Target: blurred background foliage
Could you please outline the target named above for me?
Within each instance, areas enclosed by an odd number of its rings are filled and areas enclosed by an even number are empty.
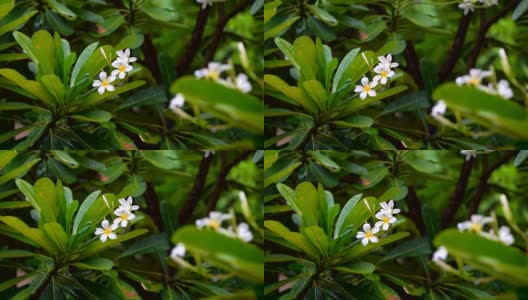
[[[443,150],[403,151],[308,151],[266,150],[264,162],[264,181],[265,221],[279,222],[292,231],[299,231],[298,208],[293,205],[287,194],[277,188],[284,184],[293,189],[305,181],[321,185],[333,195],[333,203],[342,208],[362,194],[361,198],[370,197],[386,200],[391,198],[402,211],[398,216],[398,233],[409,232],[411,236],[379,248],[350,265],[344,265],[348,278],[334,268],[344,267],[337,256],[321,262],[282,243],[276,237],[276,231],[265,233],[270,242],[266,246],[266,293],[269,299],[298,297],[304,299],[399,299],[523,299],[527,297],[525,284],[513,281],[519,272],[511,270],[512,261],[516,259],[519,266],[528,262],[523,236],[515,234],[514,248],[489,243],[487,239],[456,232],[457,223],[469,219],[472,214],[495,215],[501,224],[505,224],[508,217],[500,201],[500,195],[504,193],[509,201],[512,217],[524,233],[528,227],[528,203],[525,199],[528,164],[528,151],[474,151],[475,156],[469,159],[458,151]],[[441,245],[457,248],[458,266],[466,271],[470,279],[447,273],[430,261],[432,250]],[[354,243],[355,235],[332,245],[337,248]],[[374,201],[372,211],[376,212],[378,208]],[[310,234],[301,228],[301,233]]]
[[[31,151],[0,151],[0,215],[21,218],[31,227],[35,227],[30,202],[24,200],[24,196],[17,187],[14,180],[21,178],[32,185],[40,178],[46,178],[70,188],[74,199],[80,202],[98,189],[107,196],[108,201],[116,202],[118,197],[132,196],[135,204],[141,206],[133,225],[140,235],[130,236],[132,239],[91,254],[94,261],[83,262],[79,268],[75,255],[53,264],[45,259],[46,252],[17,241],[4,224],[0,228],[0,296],[9,300],[18,293],[21,300],[30,295],[37,299],[192,299],[214,296],[225,299],[253,298],[262,291],[258,279],[233,276],[214,282],[197,273],[179,266],[168,258],[172,245],[170,237],[186,224],[194,224],[195,220],[207,216],[209,211],[232,212],[242,220],[246,218],[239,197],[239,192],[245,192],[253,222],[261,224],[263,217],[261,196],[263,175],[262,168],[262,151],[203,152],[199,151]],[[207,268],[211,274],[219,274],[223,271],[237,273],[237,269],[245,265],[244,254],[231,253],[229,257],[229,267],[209,264]],[[222,245],[212,242],[203,246],[194,246],[193,251],[201,251],[203,257],[221,255]],[[19,288],[15,285],[24,279],[21,274],[39,271],[51,274],[41,282],[34,280],[30,287],[21,283]],[[213,231],[186,237],[190,246],[192,239],[208,234],[212,239],[226,238]],[[255,233],[252,247],[258,252],[263,243],[262,237]],[[97,224],[90,223],[86,235],[91,238]],[[101,244],[97,238],[94,244]]]

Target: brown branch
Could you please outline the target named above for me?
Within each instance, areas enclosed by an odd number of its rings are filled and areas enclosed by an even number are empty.
[[[212,193],[208,207],[209,212],[216,209],[217,203],[225,187],[226,180],[227,176],[232,168],[236,166],[239,163],[250,155],[253,151],[245,151],[227,164],[225,162],[225,152],[220,153],[221,157],[222,166],[217,179],[215,187]]]
[[[223,36],[223,32],[225,27],[231,18],[232,18],[242,11],[249,5],[250,1],[248,0],[244,0],[230,12],[226,15],[224,15],[224,5],[223,3],[219,5],[219,12],[218,22],[216,26],[215,31],[213,34],[213,38],[209,47],[209,49],[205,57],[206,62],[212,61],[217,50],[220,44],[221,40]]]
[[[516,151],[509,151],[506,155],[497,160],[489,167],[484,167],[479,180],[479,184],[477,188],[476,194],[470,202],[470,208],[469,206],[470,215],[476,213],[484,195],[488,190],[489,186],[488,181],[494,171],[504,164],[511,160],[517,153]]]
[[[464,156],[464,161],[456,187],[455,191],[450,200],[441,220],[442,226],[444,228],[449,225],[463,201],[465,190],[471,174],[473,163],[475,159],[472,158],[467,161]]]
[[[148,212],[151,217],[161,233],[164,231],[164,225],[163,220],[161,214],[160,206],[160,202],[152,183],[148,182],[146,185],[146,190],[144,196],[148,206]]]
[[[468,62],[467,73],[470,69],[475,67],[478,57],[486,39],[486,35],[490,27],[511,11],[517,4],[520,0],[512,0],[496,15],[492,18],[486,22],[485,13],[485,9],[481,9],[481,19],[480,28],[477,34],[477,37],[474,43],[473,49],[469,58]]]
[[[156,49],[152,41],[151,34],[144,34],[144,42],[141,48],[143,52],[144,56],[144,62],[146,66],[150,71],[156,80],[159,85],[162,81],[161,73],[159,68],[158,57]]]
[[[413,220],[415,224],[420,231],[423,236],[426,233],[424,219],[423,221],[422,211],[419,199],[414,186],[408,186],[408,195],[406,198],[406,203],[408,207],[409,211],[408,213],[409,217]]]
[[[414,80],[419,88],[420,89],[424,89],[424,83],[420,68],[419,58],[418,58],[413,42],[410,40],[406,40],[407,45],[403,54],[405,59],[407,63],[407,70]]]
[[[193,186],[187,200],[184,204],[179,213],[179,224],[184,224],[188,221],[197,205],[201,195],[212,161],[214,155],[208,154],[210,155],[204,155],[200,164],[198,172]]]
[[[191,64],[196,54],[199,49],[199,45],[204,32],[207,21],[210,8],[208,5],[205,9],[201,9],[197,16],[195,24],[191,38],[189,42],[185,48],[185,53],[184,53],[175,67],[177,76],[182,76]]]
[[[452,47],[449,52],[447,60],[439,71],[438,74],[440,82],[445,81],[449,76],[455,66],[458,59],[461,56],[465,40],[472,16],[471,12],[466,15],[463,15],[459,22],[458,29],[454,39]]]

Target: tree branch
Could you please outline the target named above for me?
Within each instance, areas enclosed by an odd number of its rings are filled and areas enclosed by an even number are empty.
[[[418,58],[413,42],[410,40],[406,40],[407,45],[403,54],[405,59],[407,63],[407,69],[409,73],[413,78],[420,90],[424,88],[424,83],[420,68],[419,58]]]
[[[160,203],[159,199],[151,182],[146,183],[146,190],[144,196],[148,206],[148,212],[151,217],[161,233],[164,231],[164,225],[160,209]]]
[[[157,58],[158,58],[157,52],[152,40],[151,34],[144,34],[144,42],[141,48],[143,52],[144,56],[144,62],[146,66],[150,71],[159,84],[162,82],[162,79]]]
[[[244,0],[230,12],[226,15],[223,14],[224,5],[223,3],[219,5],[220,13],[219,12],[218,22],[216,26],[215,31],[213,34],[213,38],[209,47],[209,49],[205,57],[206,62],[212,61],[221,41],[223,34],[224,29],[228,22],[232,18],[245,9],[249,4],[249,0]]]
[[[484,195],[487,191],[489,186],[488,181],[494,171],[504,164],[511,160],[517,153],[516,151],[509,151],[506,155],[497,160],[489,167],[483,168],[483,170],[479,180],[479,184],[477,188],[476,194],[470,202],[470,206],[469,210],[471,215],[476,213]]]
[[[461,55],[463,49],[464,43],[470,23],[472,15],[472,13],[468,13],[467,15],[463,15],[459,23],[458,29],[453,42],[453,45],[448,54],[448,57],[445,63],[438,73],[439,78],[440,82],[445,81],[449,76],[455,66],[458,59]]]
[[[201,9],[197,16],[193,32],[191,38],[189,42],[185,48],[185,53],[184,53],[175,67],[177,76],[182,76],[191,64],[199,48],[199,44],[203,35],[207,21],[210,9],[208,5],[205,9]]]
[[[496,15],[492,18],[486,22],[485,15],[485,9],[481,9],[481,19],[480,28],[477,34],[477,37],[474,43],[473,49],[469,58],[468,62],[467,73],[470,69],[475,67],[478,57],[483,46],[485,41],[486,35],[490,27],[507,14],[513,9],[515,8],[519,0],[512,0]]]
[[[444,228],[449,225],[455,215],[463,200],[465,191],[469,178],[471,174],[473,163],[475,159],[472,158],[468,160],[465,159],[458,180],[455,191],[450,200],[441,220],[442,226]]]
[[[420,201],[417,194],[414,186],[408,186],[408,195],[406,198],[406,203],[409,209],[409,213],[408,214],[422,234],[423,235],[426,233],[424,220],[423,219],[421,206]]]
[[[222,166],[217,179],[217,182],[210,198],[210,201],[208,207],[209,212],[216,209],[217,203],[225,187],[226,179],[227,175],[229,174],[230,170],[243,160],[249,156],[253,151],[245,151],[230,162],[225,165],[225,152],[223,152],[219,155],[222,155]]]
[[[179,213],[179,217],[178,224],[184,224],[188,221],[197,205],[201,195],[212,161],[214,155],[208,154],[210,155],[205,154],[201,161],[197,175],[193,186],[187,200],[181,209]]]

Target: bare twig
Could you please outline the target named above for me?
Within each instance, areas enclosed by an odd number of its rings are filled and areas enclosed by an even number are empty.
[[[204,187],[209,170],[213,159],[213,155],[206,155],[202,159],[199,168],[194,184],[185,204],[184,204],[179,213],[179,224],[184,224],[188,221],[197,205],[201,195],[203,187]]]
[[[176,65],[176,70],[177,76],[182,76],[191,64],[199,48],[200,43],[207,21],[210,9],[208,5],[205,9],[200,10],[197,16],[193,32],[191,38],[189,42],[185,48],[185,52],[182,56],[179,61]]]
[[[162,79],[157,58],[158,57],[156,49],[152,41],[151,34],[144,34],[144,42],[141,48],[143,52],[144,56],[144,62],[146,66],[150,71],[159,84],[162,82]]]
[[[444,228],[449,225],[451,221],[455,215],[463,200],[466,187],[470,177],[472,169],[473,164],[475,159],[471,159],[467,160],[465,159],[459,176],[455,191],[451,198],[445,211],[442,217],[442,227]]]
[[[424,89],[424,83],[420,68],[419,58],[418,58],[413,42],[410,40],[406,40],[407,45],[403,54],[407,63],[407,70],[414,80],[419,88],[420,89]]]
[[[470,210],[470,215],[476,213],[484,195],[488,190],[489,185],[488,181],[494,171],[512,159],[517,153],[517,151],[509,151],[506,155],[495,161],[491,166],[483,168],[483,170],[479,180],[479,184],[477,188],[476,193],[470,203],[469,212]]]
[[[215,210],[218,201],[225,187],[226,180],[227,176],[232,168],[236,166],[239,163],[250,155],[253,151],[245,151],[234,159],[228,163],[225,162],[225,157],[226,153],[224,152],[220,153],[222,165],[216,183],[215,188],[212,193],[208,207],[208,211]]]
[[[468,13],[467,15],[463,15],[460,20],[458,28],[452,47],[448,53],[448,57],[445,63],[438,73],[439,78],[440,82],[445,81],[449,76],[455,66],[458,59],[461,55],[463,49],[464,43],[470,23],[472,15],[472,13]]]
[[[408,214],[422,234],[426,233],[425,229],[425,225],[422,214],[422,211],[419,199],[414,186],[408,186],[408,195],[406,198],[406,203],[409,209],[409,213]]]

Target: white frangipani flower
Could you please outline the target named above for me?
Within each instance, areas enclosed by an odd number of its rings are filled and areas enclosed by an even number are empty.
[[[443,246],[441,246],[434,252],[433,257],[433,259],[431,259],[435,262],[444,261],[447,259],[448,253],[447,249]]]
[[[465,160],[468,161],[472,159],[472,158],[476,158],[477,154],[477,151],[475,150],[461,150],[460,153],[461,154],[465,156]]]
[[[435,117],[445,114],[447,107],[446,103],[443,100],[439,100],[433,107],[431,113],[432,116]]]
[[[241,73],[239,74],[238,74],[235,80],[235,84],[234,85],[236,88],[244,93],[248,93],[251,92],[252,88],[251,83],[250,83],[246,74]]]
[[[493,221],[493,218],[484,216],[482,215],[476,214],[471,216],[470,220],[462,222],[457,224],[457,227],[459,231],[466,231],[466,230],[475,232],[480,234],[483,230],[484,225],[489,223]]]
[[[511,99],[513,96],[513,92],[509,85],[509,81],[503,79],[499,81],[497,87],[497,94],[502,97],[506,99]]]
[[[374,76],[373,81],[379,82],[384,85],[385,84],[387,83],[389,78],[393,77],[395,74],[395,72],[389,69],[386,69],[381,63],[374,68],[374,72],[378,74],[379,75]]]
[[[96,235],[100,235],[100,239],[104,244],[108,238],[111,239],[117,239],[117,235],[112,231],[114,231],[118,228],[118,224],[112,224],[110,225],[108,220],[104,219],[101,224],[103,228],[97,228],[95,232]]]
[[[205,78],[217,81],[220,79],[220,75],[225,71],[232,69],[230,65],[223,64],[215,62],[209,62],[207,68],[203,68],[195,71],[195,74],[194,72],[196,78]]]
[[[170,257],[174,260],[178,258],[179,257],[184,257],[186,252],[186,249],[183,243],[178,243],[171,251]]]
[[[358,233],[355,238],[362,239],[361,243],[365,246],[370,242],[373,243],[377,243],[379,240],[377,236],[374,235],[379,232],[379,227],[375,227],[371,229],[371,225],[369,223],[365,223],[363,226],[363,231],[358,232]]]
[[[133,67],[127,63],[124,62],[116,59],[116,60],[112,62],[112,66],[117,69],[112,71],[111,75],[115,77],[119,77],[120,79],[124,79],[127,73],[131,71],[132,71]]]
[[[236,236],[241,240],[245,242],[249,242],[253,239],[253,235],[249,228],[248,224],[243,222],[243,223],[238,224],[236,232]]]
[[[232,216],[229,214],[224,214],[220,212],[214,211],[209,212],[209,216],[201,219],[196,220],[195,223],[198,228],[202,228],[207,227],[213,229],[217,231],[221,228],[222,224],[222,222],[226,220],[231,219]]]
[[[512,235],[509,227],[507,226],[501,226],[499,229],[498,236],[498,240],[507,245],[511,245],[514,243],[514,239],[513,235]]]
[[[354,91],[360,93],[360,98],[363,100],[367,98],[367,95],[373,97],[375,97],[377,94],[374,88],[377,84],[377,82],[375,81],[369,82],[369,80],[366,76],[361,79],[361,85],[357,85]]]
[[[91,85],[94,87],[98,87],[98,92],[99,94],[103,94],[106,90],[110,91],[110,92],[115,90],[115,89],[114,85],[110,84],[114,81],[115,81],[116,77],[112,75],[109,78],[106,72],[103,71],[99,73],[99,80],[94,80],[93,84]]]
[[[398,219],[390,214],[387,214],[384,210],[380,210],[375,216],[379,221],[375,223],[375,227],[381,228],[385,231],[389,230],[390,224],[391,224],[395,223]]]
[[[119,209],[121,209],[126,210],[132,212],[130,211],[138,210],[140,207],[137,205],[133,205],[133,201],[132,197],[128,197],[127,199],[123,198],[118,200],[120,204]]]
[[[475,2],[476,4],[477,0],[463,0],[463,2],[458,5],[459,8],[463,10],[464,10],[464,15],[466,15],[470,12],[473,12],[475,8]]]
[[[118,56],[115,61],[119,61],[126,64],[137,61],[137,58],[135,57],[131,57],[130,54],[130,49],[128,48],[124,50],[125,51],[121,50],[117,51],[116,53]]]
[[[121,225],[121,227],[125,227],[127,226],[129,221],[133,220],[135,218],[135,214],[130,211],[120,207],[114,211],[114,214],[119,217],[114,219],[113,223],[116,224]]]
[[[391,200],[387,203],[388,202],[381,202],[380,205],[383,208],[379,211],[389,216],[400,213],[401,210],[397,208],[394,208],[394,202],[395,201]]]
[[[185,100],[184,96],[180,93],[177,93],[171,100],[169,106],[170,109],[181,108],[185,104]]]
[[[486,71],[479,69],[470,69],[470,71],[469,75],[467,75],[461,76],[456,78],[456,84],[460,86],[466,84],[479,88],[481,85],[483,79],[488,77],[492,75],[490,71]]]
[[[212,6],[213,1],[211,0],[195,0],[198,2],[196,3],[202,4],[202,9],[204,9],[208,6],[206,5]]]
[[[378,59],[380,63],[379,66],[388,71],[389,71],[393,68],[395,68],[399,66],[399,64],[395,62],[392,62],[392,56],[393,55],[389,54],[386,56],[379,56]]]

